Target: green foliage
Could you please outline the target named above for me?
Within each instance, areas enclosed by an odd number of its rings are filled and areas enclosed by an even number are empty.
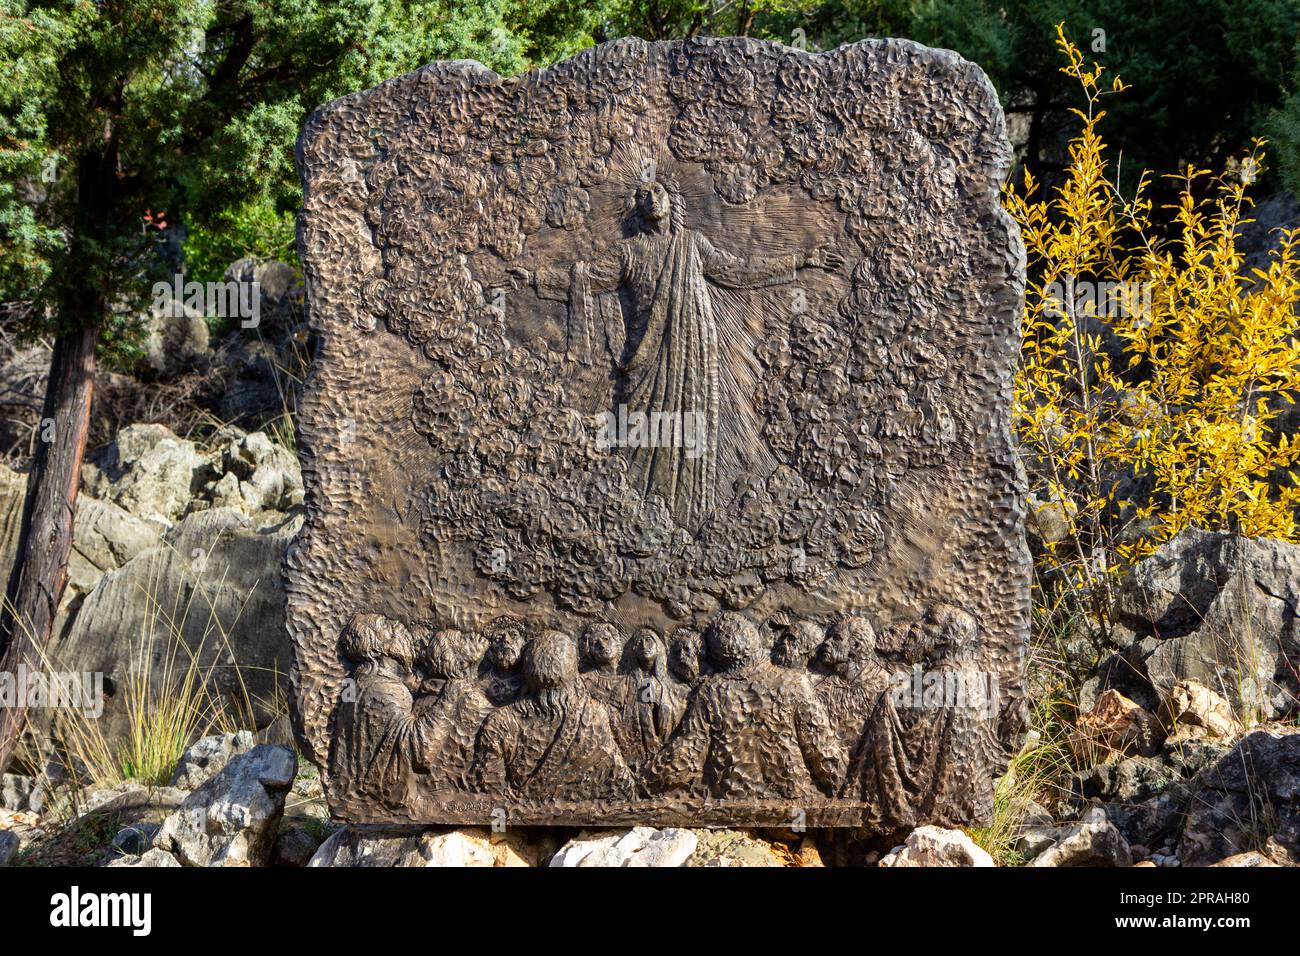
[[[1189,163],[1205,168],[1221,168],[1228,157],[1246,148],[1284,98],[1283,80],[1297,63],[1296,39],[1300,31],[1300,5],[1291,0],[1080,0],[828,0],[713,4],[705,0],[622,0],[615,13],[610,34],[629,33],[655,39],[700,34],[743,34],[824,50],[869,36],[896,36],[955,51],[981,66],[989,75],[1009,112],[1026,118],[1029,167],[1039,179],[1064,165],[1063,146],[1068,136],[1071,87],[1058,73],[1053,41],[1055,23],[1066,21],[1082,36],[1084,52],[1134,85],[1137,95],[1115,105],[1108,120],[1114,140],[1125,144],[1125,183],[1131,185],[1141,169],[1179,169]],[[1294,100],[1288,114],[1300,144],[1300,100]]]
[[[301,200],[292,149],[308,113],[322,104],[439,58],[474,58],[505,74],[567,55],[589,44],[603,7],[551,0],[527,5],[505,0],[0,0],[0,266],[0,300],[29,302],[30,332],[55,332],[94,324],[110,357],[132,355],[136,324],[121,319],[144,306],[155,280],[169,278],[177,264],[165,243],[164,224],[183,224],[189,237],[182,250],[196,278],[216,277],[231,260],[246,254],[289,257],[290,216]]]
[[[801,22],[814,20],[826,5],[814,0],[746,0],[742,2],[718,3],[713,0],[621,0],[611,5],[608,33],[610,37],[629,35],[649,40],[674,39],[704,35],[729,35],[768,36],[773,24],[794,18]]]
[[[16,17],[17,5],[11,0],[0,0],[0,289],[8,291],[7,299],[29,299],[47,276],[46,258],[60,249],[60,233],[38,219],[33,196],[47,190],[61,158],[46,147],[46,122],[39,95],[51,89],[60,52],[68,47],[74,25],[38,11],[28,18]]]
[[[196,223],[189,228],[182,247],[187,279],[201,282],[221,281],[227,266],[241,257],[296,263],[295,230],[296,218],[294,210],[278,210],[268,200],[244,204],[224,211],[210,223]]]
[[[1300,194],[1300,64],[1292,73],[1290,88],[1279,107],[1270,114],[1266,132],[1273,146],[1281,180],[1293,192]],[[1300,52],[1300,43],[1296,48]]]
[[[0,300],[30,302],[34,331],[113,324],[106,316],[140,307],[153,283],[179,265],[145,217],[185,226],[184,264],[195,277],[212,277],[241,254],[284,256],[287,215],[300,201],[292,144],[311,109],[436,59],[474,58],[505,75],[565,57],[598,40],[628,34],[657,38],[738,32],[821,50],[868,35],[896,35],[954,49],[986,68],[1010,112],[1027,117],[1029,166],[1041,177],[1062,155],[1069,100],[1051,50],[1052,25],[1065,18],[1082,29],[1088,54],[1130,78],[1140,93],[1111,111],[1111,134],[1126,145],[1123,169],[1178,168],[1186,162],[1217,168],[1273,118],[1284,170],[1299,177],[1300,93],[1287,97],[1281,81],[1295,66],[1300,7],[1290,0],[1157,0],[1136,7],[1128,0],[753,0],[720,4],[707,0],[535,0],[4,0],[0,0]]]

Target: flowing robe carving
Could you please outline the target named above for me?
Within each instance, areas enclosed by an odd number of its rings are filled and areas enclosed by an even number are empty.
[[[848,675],[836,673],[828,675],[816,685],[816,694],[826,711],[836,738],[845,743],[851,755],[858,751],[864,736],[871,726],[870,720],[880,698],[890,686],[890,675],[878,661],[871,660],[852,667]]]
[[[630,765],[637,766],[645,762],[667,741],[683,716],[685,709],[685,701],[680,691],[671,681],[660,675],[639,671],[622,678],[618,696],[611,706],[611,717],[616,740],[625,759]]]
[[[610,793],[631,794],[632,778],[614,740],[607,708],[585,693],[572,691],[543,700],[530,697],[490,714],[479,733],[474,764],[470,773],[471,785],[477,790],[525,799],[595,799]]]
[[[400,677],[380,671],[358,679],[359,692],[356,701],[342,701],[337,709],[331,774],[335,779],[349,781],[356,791],[392,806],[403,806],[409,801],[416,774],[428,768],[427,759],[434,746],[435,730],[432,715],[413,713],[413,695]]]
[[[698,788],[713,798],[748,798],[806,799],[835,792],[842,781],[847,759],[844,748],[832,733],[829,720],[805,676],[785,673],[763,661],[742,670],[709,676],[691,695],[683,721],[668,744],[647,765],[645,776],[650,789]]]
[[[719,489],[728,489],[744,473],[768,474],[777,464],[760,436],[760,423],[750,397],[757,370],[752,337],[763,329],[748,328],[744,308],[719,306],[708,283],[734,289],[749,289],[791,281],[802,263],[799,254],[744,259],[718,249],[700,232],[680,227],[664,234],[641,234],[621,243],[609,255],[566,271],[542,270],[536,275],[539,295],[570,302],[570,349],[583,347],[594,337],[585,330],[575,335],[572,324],[588,325],[600,308],[591,297],[620,289],[626,294],[622,340],[616,331],[605,337],[617,371],[612,411],[625,405],[627,413],[658,414],[679,428],[691,420],[696,433],[675,441],[632,444],[626,449],[629,481],[644,497],[661,496],[679,526],[694,534],[713,512]]]
[[[435,731],[426,737],[433,750],[427,762],[430,769],[429,781],[433,789],[465,789],[466,776],[472,761],[475,738],[484,720],[493,708],[474,679],[461,677],[445,680],[438,691],[416,702],[416,713],[431,721]]]
[[[851,761],[846,790],[872,806],[877,821],[893,827],[907,827],[937,820],[990,819],[993,809],[993,792],[983,784],[1005,763],[986,702],[976,700],[965,706],[924,706],[924,702],[902,702],[894,691],[884,692],[873,714],[869,730]],[[967,665],[940,664],[928,673],[940,686],[947,680],[962,682],[968,687],[977,687],[985,676]]]

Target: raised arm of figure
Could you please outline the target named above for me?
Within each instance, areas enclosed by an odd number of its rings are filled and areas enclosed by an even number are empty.
[[[566,301],[570,298],[575,270],[574,265],[556,267],[544,267],[534,271],[516,267],[507,270],[507,274],[521,283],[532,284],[540,298],[557,301]],[[622,282],[625,275],[625,251],[620,243],[599,256],[583,263],[585,270],[586,292],[591,295],[615,290]]]
[[[736,289],[768,287],[794,281],[798,269],[810,267],[834,270],[842,264],[843,258],[823,244],[809,250],[778,256],[754,256],[743,258],[717,248],[706,238],[700,236],[704,272],[707,278],[719,285]]]

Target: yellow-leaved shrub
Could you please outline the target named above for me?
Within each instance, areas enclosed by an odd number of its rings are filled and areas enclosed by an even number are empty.
[[[1113,576],[1188,526],[1296,541],[1300,489],[1293,469],[1300,456],[1300,441],[1277,428],[1277,417],[1300,391],[1300,346],[1295,336],[1300,305],[1300,234],[1282,233],[1264,269],[1247,269],[1236,239],[1251,207],[1245,191],[1261,170],[1262,140],[1228,174],[1190,168],[1178,177],[1179,200],[1154,217],[1145,175],[1131,196],[1122,195],[1099,130],[1102,98],[1126,89],[1118,79],[1103,88],[1101,66],[1088,66],[1058,25],[1058,45],[1085,95],[1062,182],[1047,199],[1027,172],[1021,187],[1008,189],[1004,203],[1022,229],[1028,274],[1023,332],[1023,359],[1016,383],[1015,421],[1039,527],[1044,530],[1040,582],[1050,575],[1054,602],[1067,600],[1105,626]]]

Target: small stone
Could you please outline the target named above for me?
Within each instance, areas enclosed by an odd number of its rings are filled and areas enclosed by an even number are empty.
[[[1114,825],[1109,822],[1102,808],[1090,808],[1079,823],[1069,828],[1062,838],[1030,861],[1029,866],[1042,867],[1105,866],[1128,867],[1132,865],[1132,853],[1126,840]]]
[[[424,834],[420,844],[420,853],[428,867],[493,867],[497,861],[489,840],[484,834],[458,830],[438,835]]]
[[[702,830],[697,833],[697,847],[686,865],[691,867],[704,866],[730,866],[752,868],[767,868],[784,866],[786,862],[769,841],[764,840],[749,832],[737,830]]]
[[[1015,850],[1024,860],[1031,860],[1038,856],[1057,843],[1070,832],[1070,827],[1053,825],[1027,827],[1020,833],[1015,844]]]
[[[552,856],[558,847],[553,838],[530,839],[529,831],[516,828],[502,833],[490,833],[489,842],[495,858],[495,865],[499,867],[532,867],[541,866]]]
[[[1120,754],[1137,754],[1143,756],[1151,756],[1159,752],[1165,736],[1158,720],[1142,707],[1116,690],[1112,688],[1102,692],[1091,710],[1076,721],[1076,735],[1070,741],[1072,749],[1085,767],[1105,761],[1110,756]]]
[[[204,737],[192,745],[181,757],[168,785],[186,790],[196,790],[219,773],[234,756],[251,750],[255,744],[254,734],[249,731],[240,731],[236,733]]]
[[[1077,511],[1077,505],[1068,500],[1046,500],[1032,493],[1028,497],[1027,522],[1030,530],[1046,545],[1058,543],[1069,537],[1072,531]]]
[[[666,828],[653,833],[641,847],[633,851],[627,860],[620,865],[633,867],[672,868],[682,866],[695,850],[697,845],[697,837],[691,830],[679,828]]]
[[[31,777],[6,773],[0,779],[0,809],[21,812],[25,811],[39,814],[42,810],[45,802],[45,789],[38,781]]]
[[[810,837],[804,837],[800,842],[795,853],[795,859],[799,867],[824,867],[825,865],[815,841]]]
[[[276,838],[270,865],[280,867],[306,867],[322,844],[320,839],[302,827],[281,828]]]
[[[7,830],[0,830],[0,866],[6,866],[20,847],[20,839],[14,832]]]
[[[615,844],[626,831],[590,831],[584,830],[574,839],[563,845],[547,864],[551,867],[576,867],[582,859],[596,851],[605,849]]]
[[[142,344],[146,361],[153,373],[164,379],[174,377],[185,371],[203,366],[211,358],[209,330],[203,310],[182,298],[177,299],[168,294],[165,300],[155,302],[141,319],[144,335]]]
[[[1280,865],[1258,851],[1250,851],[1231,856],[1210,865],[1214,867],[1237,867],[1241,868],[1258,867],[1279,867]]]
[[[549,866],[556,867],[676,867],[683,865],[695,850],[697,843],[696,835],[692,831],[678,828],[657,829],[646,827],[639,827],[626,831],[617,831],[586,835],[565,845],[551,860]]]
[[[894,848],[876,864],[881,867],[992,867],[996,865],[990,855],[979,847],[965,832],[927,825],[918,828],[908,835],[903,845]]]
[[[160,827],[160,824],[142,821],[130,824],[119,831],[111,843],[111,848],[123,854],[140,855],[150,848],[153,839]]]
[[[229,440],[222,452],[222,464],[225,474],[207,492],[215,505],[222,504],[241,509],[250,514],[263,510],[283,511],[302,503],[303,489],[300,466],[295,455],[275,443],[263,432],[254,432]]]
[[[339,829],[324,842],[308,862],[308,868],[338,867],[384,867],[418,865],[423,866],[424,862],[419,853],[420,833],[409,828],[395,828],[350,826]]]
[[[159,848],[153,848],[139,856],[129,855],[120,857],[107,863],[107,867],[181,867],[182,865],[172,854]]]
[[[1197,681],[1188,679],[1176,682],[1162,704],[1161,716],[1172,735],[1179,739],[1207,737],[1214,738],[1231,737],[1240,734],[1244,729],[1233,713],[1230,703],[1224,698]]]

